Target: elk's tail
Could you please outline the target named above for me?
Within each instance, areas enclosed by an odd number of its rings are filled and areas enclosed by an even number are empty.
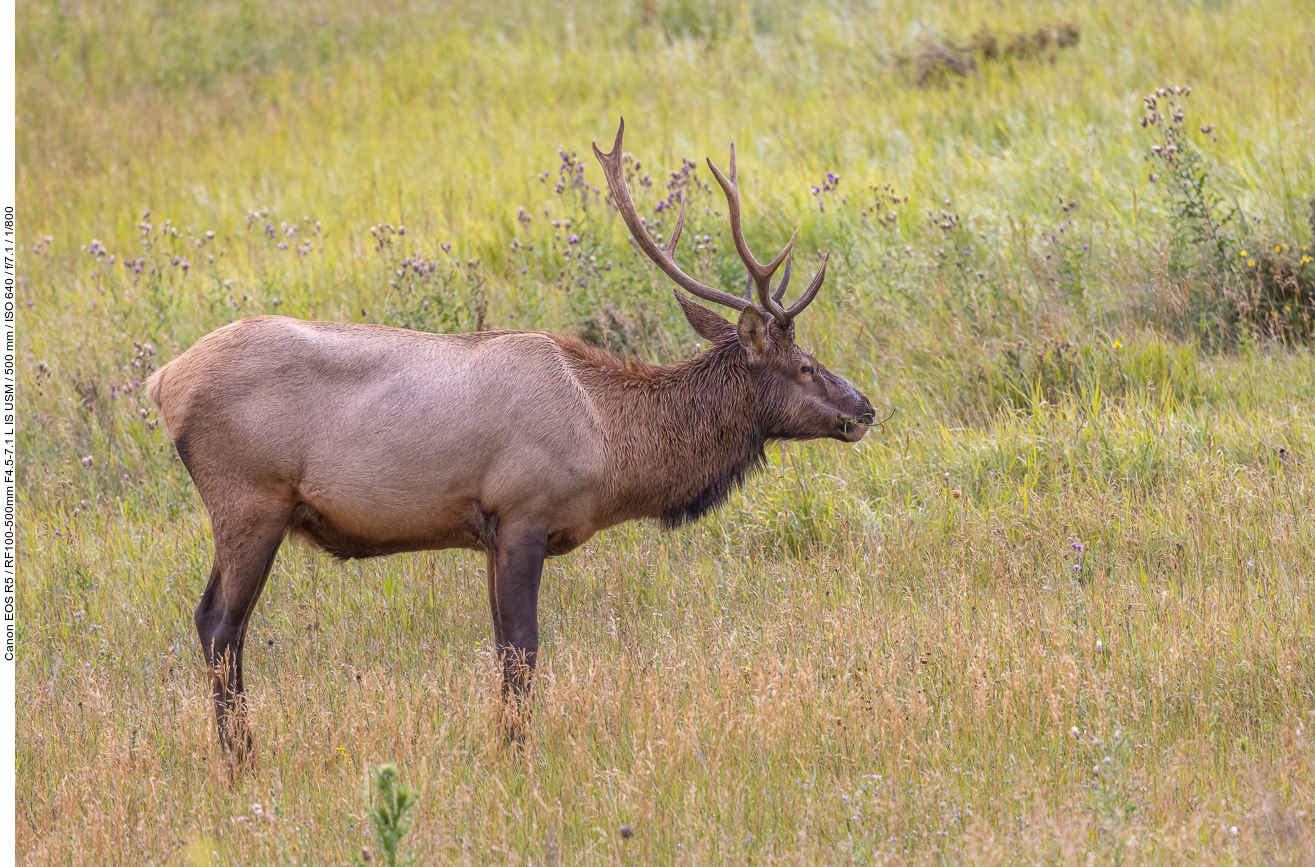
[[[163,397],[162,392],[165,375],[172,363],[165,365],[151,374],[146,383],[146,390],[147,396],[151,403],[156,408],[165,438],[172,442],[173,438],[170,432],[162,403]]]

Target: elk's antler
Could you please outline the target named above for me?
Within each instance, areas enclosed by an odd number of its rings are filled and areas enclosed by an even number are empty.
[[[741,311],[751,302],[703,284],[685,274],[675,263],[673,256],[683,228],[686,204],[683,191],[680,200],[680,211],[676,226],[666,247],[661,249],[649,234],[637,212],[625,181],[622,157],[622,142],[625,122],[622,118],[611,153],[603,153],[595,142],[592,148],[603,169],[614,203],[640,249],[670,278],[679,286],[697,297]]]
[[[732,235],[737,251],[749,272],[751,282],[757,285],[760,306],[771,314],[780,325],[786,326],[813,301],[824,280],[829,251],[820,269],[801,298],[788,309],[781,308],[780,302],[790,279],[792,251],[797,235],[797,230],[786,245],[770,263],[762,265],[751,252],[744,237],[742,226],[734,143],[730,148],[729,178],[721,173],[709,157],[707,164],[722,188],[728,202]],[[784,260],[786,268],[780,284],[775,292],[771,292],[770,279]]]
[[[622,154],[624,123],[622,118],[611,153],[603,153],[595,142],[593,149],[603,169],[612,198],[638,246],[659,268],[679,286],[697,297],[740,311],[752,303],[752,290],[756,286],[760,306],[772,315],[780,326],[785,327],[812,302],[824,281],[829,252],[823,262],[821,268],[799,300],[786,310],[780,303],[790,279],[793,246],[797,237],[797,230],[786,245],[770,263],[763,265],[753,256],[743,236],[734,145],[730,149],[729,179],[708,159],[708,165],[725,193],[728,203],[732,235],[737,251],[749,272],[744,297],[738,297],[703,284],[686,275],[674,262],[674,253],[683,228],[686,203],[684,193],[680,196],[680,213],[670,240],[665,248],[659,247],[649,234],[637,212],[624,177]],[[783,261],[786,267],[780,284],[773,293],[770,280]]]

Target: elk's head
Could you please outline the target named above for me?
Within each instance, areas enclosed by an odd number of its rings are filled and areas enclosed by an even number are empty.
[[[825,279],[827,258],[799,299],[787,309],[780,304],[790,281],[792,252],[798,231],[771,262],[761,265],[750,251],[742,230],[734,144],[730,149],[729,178],[708,159],[708,165],[727,197],[732,238],[749,275],[742,297],[704,285],[685,274],[674,262],[674,253],[684,225],[685,200],[682,192],[679,219],[665,248],[653,241],[637,212],[624,177],[621,149],[625,123],[622,119],[611,153],[604,153],[594,143],[594,151],[603,168],[612,198],[639,248],[679,287],[694,296],[739,311],[738,321],[734,324],[676,290],[675,294],[686,317],[696,332],[722,351],[740,352],[759,395],[759,417],[766,438],[799,440],[828,437],[848,442],[860,441],[876,418],[871,403],[845,380],[828,370],[795,342],[793,319],[815,298]],[[771,280],[784,263],[780,284],[773,290]]]

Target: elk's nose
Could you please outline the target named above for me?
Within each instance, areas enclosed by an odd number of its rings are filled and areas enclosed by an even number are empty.
[[[870,402],[864,400],[865,411],[856,418],[858,422],[865,425],[870,425],[874,423],[876,419],[875,411]]]

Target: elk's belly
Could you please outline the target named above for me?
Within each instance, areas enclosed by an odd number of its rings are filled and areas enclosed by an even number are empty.
[[[288,533],[310,542],[333,556],[342,559],[366,558],[411,551],[457,548],[489,550],[495,546],[502,515],[488,510],[476,499],[453,498],[426,512],[399,516],[397,521],[387,524],[342,510],[324,511],[303,500],[295,507],[288,526]],[[556,522],[543,524],[547,539],[546,554],[551,557],[567,553],[585,542],[595,532],[591,521],[572,519],[570,507],[558,513]],[[509,518],[521,521],[521,515],[513,514]]]
[[[490,544],[488,516],[472,501],[451,500],[437,513],[429,515],[427,520],[399,522],[387,527],[372,521],[363,523],[356,514],[337,512],[325,512],[306,502],[299,503],[294,509],[288,528],[290,534],[305,539],[335,557],[342,559],[366,558],[410,551],[456,548],[482,549]]]

